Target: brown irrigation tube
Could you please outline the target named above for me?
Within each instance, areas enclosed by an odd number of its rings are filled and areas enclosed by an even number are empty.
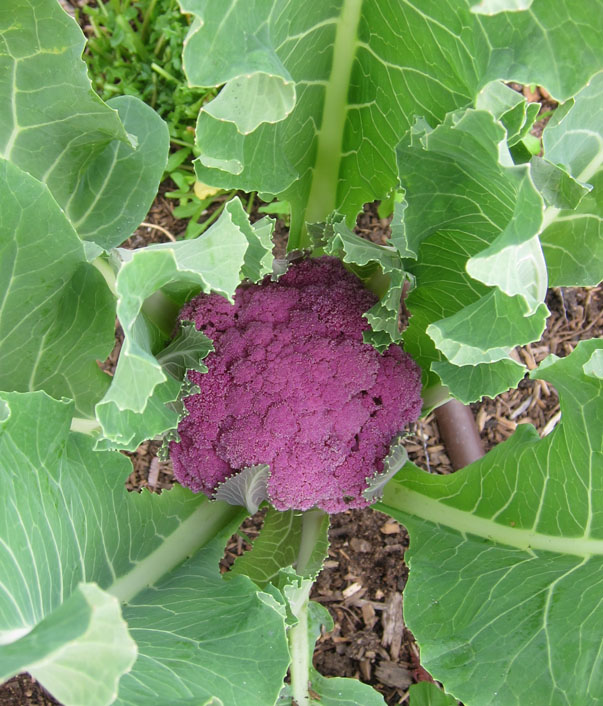
[[[435,414],[438,426],[445,446],[452,465],[455,470],[466,466],[484,456],[484,450],[471,409],[456,400],[451,400],[435,409]]]

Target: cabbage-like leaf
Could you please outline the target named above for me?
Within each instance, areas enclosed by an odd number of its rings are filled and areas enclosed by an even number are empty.
[[[308,226],[317,246],[323,249],[325,253],[337,256],[350,265],[355,274],[365,281],[366,286],[380,295],[380,300],[363,315],[370,324],[371,329],[363,333],[364,342],[372,344],[377,350],[384,351],[390,344],[401,341],[399,327],[399,314],[404,283],[408,277],[404,271],[400,255],[392,246],[383,246],[362,238],[348,228],[346,224],[335,219],[329,219],[328,223]]]
[[[528,103],[522,95],[508,86],[502,81],[493,81],[482,89],[478,94],[475,101],[475,107],[479,110],[484,110],[489,112],[501,122],[507,131],[507,142],[510,148],[520,142],[529,132],[540,110],[540,103]]]
[[[473,13],[469,2],[444,1],[426,6],[389,0],[378,3],[359,0],[308,0],[302,13],[296,0],[283,0],[276,11],[272,4],[233,0],[217,3],[206,0],[181,0],[181,8],[194,16],[184,53],[184,68],[192,85],[215,86],[227,83],[221,94],[200,112],[195,138],[201,154],[195,165],[200,181],[216,186],[263,192],[290,201],[292,210],[290,245],[292,249],[308,246],[303,224],[323,221],[335,210],[343,214],[350,227],[363,204],[385,196],[397,186],[395,147],[418,115],[424,117],[433,128],[448,112],[471,105],[482,86],[501,78],[543,85],[560,101],[572,96],[601,65],[601,32],[591,20],[595,11],[589,2],[535,0],[530,7],[523,1],[485,2]]]
[[[267,484],[270,474],[269,465],[263,464],[245,468],[237,472],[218,485],[213,499],[223,501],[233,505],[245,507],[250,514],[255,514],[263,502],[269,500]]]
[[[151,205],[167,160],[169,141],[167,126],[155,112],[136,98],[126,96],[114,99],[109,107],[94,93],[81,56],[84,48],[84,36],[77,24],[57,3],[50,0],[15,0],[0,9],[0,155],[47,185],[80,237],[94,241],[105,249],[117,245],[133,233]]]
[[[98,366],[96,361],[107,358],[114,344],[115,300],[98,269],[89,264],[81,241],[46,186],[13,164],[0,159],[0,389],[24,391],[42,389],[57,398],[68,397],[75,401],[78,414],[83,417],[93,417],[95,404],[106,392],[111,379]]]
[[[80,583],[58,607],[23,637],[0,648],[1,680],[26,670],[64,704],[89,704],[93,706],[107,706],[115,701],[120,677],[131,668],[137,656],[137,646],[129,634],[118,599],[101,590],[96,584]]]
[[[568,204],[551,203],[545,211],[541,239],[547,263],[551,286],[593,286],[600,282],[603,270],[603,138],[601,131],[603,116],[603,71],[590,80],[589,84],[572,99],[557,110],[543,134],[544,158],[553,165],[563,165],[577,182],[588,184],[593,188],[580,202],[576,210],[568,210]]]
[[[136,98],[127,96],[114,99],[108,107],[92,90],[85,63],[81,58],[85,40],[76,22],[53,0],[12,0],[0,7],[0,155],[46,184],[80,236],[107,248],[117,245],[130,236],[144,217],[154,197],[167,160],[169,141],[167,126],[155,112]]]
[[[130,671],[120,679],[116,704],[174,703],[191,697],[201,704],[213,697],[236,706],[247,706],[255,700],[273,704],[280,690],[289,659],[286,645],[284,619],[273,598],[263,593],[247,578],[239,575],[225,582],[217,569],[224,545],[246,512],[221,502],[214,503],[179,486],[160,495],[127,493],[123,484],[132,466],[121,453],[93,451],[94,439],[69,430],[74,404],[55,401],[42,392],[29,393],[0,393],[5,413],[0,428],[0,480],[6,505],[0,523],[0,673],[9,676],[24,665],[13,659],[19,638],[32,641],[36,630],[48,640],[46,625],[62,626],[53,639],[65,641],[65,650],[82,631],[90,613],[81,607],[69,622],[67,601],[74,611],[80,599],[72,598],[81,582],[94,582],[100,587],[99,600],[107,594],[124,602],[122,613],[131,639],[136,643],[138,656]],[[90,686],[90,673],[98,675],[97,655],[87,660],[83,643],[81,651],[83,675],[53,669],[51,677],[64,694],[77,683]],[[113,616],[99,638],[100,642],[113,640],[118,616]],[[112,674],[115,679],[130,666],[115,655]],[[258,656],[256,648],[259,641],[266,646]]]
[[[495,363],[484,363],[476,365],[457,366],[445,360],[436,361],[431,364],[431,368],[441,379],[446,381],[446,386],[453,397],[466,404],[478,401],[485,397],[493,398],[503,390],[516,387],[525,374],[525,367],[511,358],[506,358]]]
[[[600,698],[599,675],[603,666],[600,641],[603,630],[603,608],[600,599],[603,576],[603,489],[599,478],[602,466],[603,380],[589,374],[587,367],[603,344],[600,340],[583,341],[567,359],[547,359],[530,377],[552,383],[559,393],[562,417],[555,430],[542,440],[531,425],[519,425],[514,435],[471,466],[447,476],[429,475],[409,463],[387,487],[383,503],[376,506],[403,522],[410,531],[410,548],[406,556],[411,572],[404,596],[405,620],[420,644],[422,664],[456,697],[475,706],[496,703],[505,706],[523,706],[536,692],[542,702],[596,704]]]
[[[157,356],[157,360],[164,371],[178,381],[182,381],[187,370],[195,370],[207,373],[207,367],[201,362],[213,349],[213,345],[210,339],[201,332],[197,330],[193,322],[183,322],[176,336]]]
[[[468,110],[450,115],[433,131],[418,123],[408,142],[399,148],[399,164],[407,205],[403,215],[406,238],[418,251],[417,262],[404,260],[417,282],[406,301],[411,317],[409,326],[404,333],[404,348],[417,360],[425,372],[426,389],[440,381],[456,389],[464,401],[475,400],[485,394],[494,396],[516,382],[519,371],[509,355],[514,345],[540,339],[548,312],[543,302],[546,289],[546,268],[537,236],[542,220],[543,202],[531,180],[528,166],[513,166],[507,152],[504,129],[485,111]],[[431,365],[436,362],[445,363],[437,369],[437,380]],[[474,366],[496,366],[491,370],[484,367],[476,375]],[[488,382],[487,390],[480,387],[483,380]]]
[[[115,285],[118,297],[117,314],[124,331],[124,341],[111,387],[96,407],[96,415],[102,426],[105,439],[98,442],[100,447],[134,449],[143,440],[176,427],[179,415],[176,406],[165,407],[167,403],[175,401],[180,391],[180,382],[167,374],[156,356],[169,338],[176,324],[179,308],[192,294],[200,291],[220,293],[231,300],[245,273],[256,280],[266,274],[271,256],[267,233],[257,234],[267,227],[273,228],[272,220],[251,227],[238,198],[228,202],[217,222],[197,239],[153,245],[135,251],[122,249],[116,251],[121,259]],[[204,342],[203,353],[207,354],[210,350]]]

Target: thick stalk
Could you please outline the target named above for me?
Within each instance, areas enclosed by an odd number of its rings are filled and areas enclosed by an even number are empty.
[[[303,589],[306,593],[296,613],[297,623],[289,629],[288,637],[291,660],[290,669],[290,675],[292,695],[297,706],[310,706],[309,683],[309,677],[311,650],[308,632],[308,602],[312,584],[309,580]]]
[[[337,206],[337,188],[342,152],[343,138],[347,116],[346,106],[351,75],[356,49],[357,32],[361,14],[362,0],[344,0],[340,17],[337,24],[333,49],[333,59],[330,76],[326,87],[321,126],[317,135],[316,159],[305,217],[305,222],[318,222],[324,220]],[[304,231],[297,239],[299,242],[292,243],[289,249],[302,248],[308,246],[307,235]]]
[[[309,597],[313,582],[309,579],[305,579],[291,608],[298,621],[288,632],[288,639],[291,658],[290,673],[291,685],[293,698],[298,706],[310,706],[309,683],[309,677],[313,645],[310,642],[308,631],[308,607]],[[296,565],[296,570],[299,575],[304,575],[321,532],[322,525],[325,514],[322,510],[314,509],[304,513],[302,524],[302,532]]]
[[[295,567],[298,575],[304,576],[317,542],[320,536],[324,517],[326,513],[322,510],[318,509],[313,509],[303,513],[301,540]]]
[[[220,531],[238,517],[244,518],[242,509],[222,502],[208,502],[203,503],[175,528],[173,532],[151,553],[137,562],[129,572],[119,577],[104,590],[126,603],[145,588],[152,585],[162,577],[209,542]]]
[[[101,426],[96,419],[89,419],[77,417],[73,417],[70,428],[70,431],[82,433],[89,435],[93,435],[96,433],[101,431]]]
[[[91,263],[101,274],[105,280],[112,294],[116,297],[118,297],[116,286],[116,275],[110,264],[101,255],[92,261]]]

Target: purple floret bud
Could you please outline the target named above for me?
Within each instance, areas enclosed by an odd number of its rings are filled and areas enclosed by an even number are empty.
[[[295,263],[277,282],[266,279],[261,284],[238,288],[233,305],[217,294],[201,294],[187,303],[180,313],[181,320],[190,320],[214,341],[215,350],[204,360],[208,373],[189,371],[188,377],[201,390],[184,401],[188,414],[178,425],[180,441],[169,444],[176,479],[185,486],[213,497],[218,486],[238,471],[255,465],[269,465],[268,496],[277,510],[320,508],[333,513],[370,504],[363,494],[369,478],[381,471],[392,440],[421,413],[421,374],[418,365],[395,344],[381,354],[363,341],[362,334],[369,327],[362,314],[378,301],[336,258],[320,257]]]

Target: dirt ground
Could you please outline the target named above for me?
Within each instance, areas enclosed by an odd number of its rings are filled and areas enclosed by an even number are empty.
[[[432,679],[421,666],[419,649],[402,618],[403,591],[408,572],[404,562],[404,553],[408,545],[408,536],[404,528],[386,516],[368,509],[345,512],[332,517],[329,556],[313,590],[312,598],[328,607],[335,624],[334,629],[320,638],[314,656],[315,667],[324,675],[354,677],[371,684],[382,693],[389,706],[408,703],[408,688],[414,682]],[[603,288],[556,288],[549,291],[547,301],[551,314],[541,341],[517,349],[516,356],[531,370],[551,352],[561,357],[567,355],[581,339],[601,336],[603,332]],[[514,390],[471,406],[486,451],[510,436],[518,424],[532,423],[543,437],[552,430],[560,417],[557,393],[547,382],[525,380]],[[412,461],[426,470],[435,473],[451,473],[452,469],[433,414],[413,425],[406,448]],[[172,202],[164,196],[170,185],[164,184],[144,223],[127,244],[136,249],[152,242],[165,242],[182,233],[187,224],[172,217]],[[159,462],[156,455],[160,442],[148,442],[131,455],[133,471],[126,485],[131,491],[146,487],[156,491],[170,487],[173,479],[170,463]],[[20,675],[0,687],[0,706],[48,706],[58,703],[27,675]],[[387,233],[387,222],[379,219],[375,208],[370,206],[359,216],[357,230],[362,235],[380,242]],[[226,570],[233,560],[249,546],[240,535],[235,535],[227,545],[222,569]],[[252,540],[261,526],[261,514],[248,519],[242,529]],[[116,349],[103,366],[109,373],[115,364],[120,344],[120,332],[118,328]],[[286,230],[280,223],[276,240],[282,246],[286,237]]]

